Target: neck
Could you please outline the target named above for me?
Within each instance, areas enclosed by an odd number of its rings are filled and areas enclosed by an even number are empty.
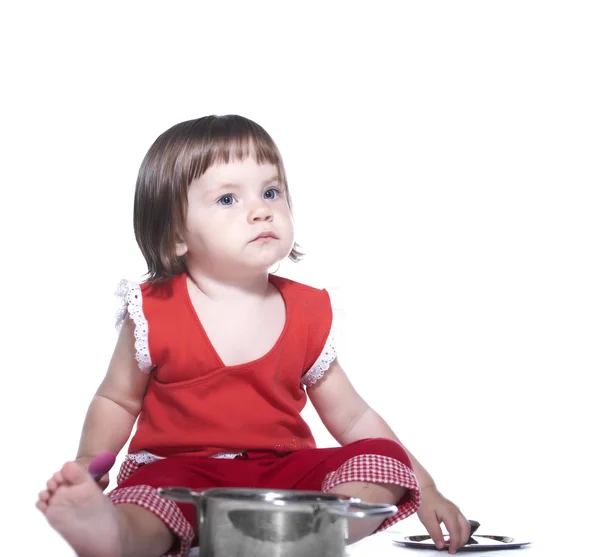
[[[196,289],[209,299],[216,301],[221,300],[234,301],[251,297],[264,298],[269,291],[269,273],[266,271],[249,275],[241,276],[218,276],[209,273],[201,269],[188,269],[188,277]]]

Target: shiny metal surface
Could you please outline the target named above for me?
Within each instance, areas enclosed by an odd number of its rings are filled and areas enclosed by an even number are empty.
[[[167,498],[196,505],[200,543],[199,557],[344,557],[347,518],[385,517],[394,515],[397,509],[392,505],[372,505],[356,499],[339,497],[318,492],[254,489],[218,488],[195,492],[182,488],[162,488],[158,491]]]

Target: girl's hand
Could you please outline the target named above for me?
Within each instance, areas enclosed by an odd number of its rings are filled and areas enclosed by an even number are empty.
[[[91,462],[93,459],[93,457],[80,457],[74,461],[81,466],[87,471]],[[103,491],[108,487],[109,483],[109,474],[107,473],[97,480],[96,478],[96,482]]]
[[[470,536],[470,525],[468,521],[456,505],[442,495],[435,486],[429,486],[421,489],[422,496],[421,505],[417,514],[438,549],[444,549],[444,538],[439,524],[443,522],[450,536],[449,545],[449,553],[453,554],[467,542]]]

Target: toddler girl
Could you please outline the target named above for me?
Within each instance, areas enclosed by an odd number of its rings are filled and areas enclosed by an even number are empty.
[[[140,285],[122,281],[119,290],[124,307],[118,323],[120,332],[108,370],[91,403],[84,423],[77,461],[67,463],[49,480],[36,505],[81,557],[185,556],[197,539],[195,506],[170,501],[158,495],[158,487],[185,486],[197,491],[213,487],[254,487],[321,491],[360,498],[366,502],[396,504],[399,512],[389,519],[349,521],[349,542],[390,526],[416,512],[435,541],[443,543],[439,525],[443,520],[451,536],[450,552],[455,552],[469,537],[469,524],[456,506],[441,495],[430,475],[401,444],[384,420],[355,391],[337,359],[332,331],[333,314],[328,293],[269,273],[274,264],[289,256],[295,262],[302,256],[294,242],[290,195],[283,163],[275,143],[263,128],[242,116],[208,116],[173,126],[154,142],[141,165],[135,192],[134,220],[135,236],[148,265],[148,280]],[[96,483],[86,470],[92,457],[106,451],[120,452],[137,421],[137,427],[117,479],[117,488],[104,496],[108,476]],[[310,429],[300,415],[308,397],[339,447],[317,449]]]

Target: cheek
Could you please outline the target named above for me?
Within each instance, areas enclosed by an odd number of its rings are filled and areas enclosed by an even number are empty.
[[[276,213],[276,217],[283,223],[287,226],[292,226],[292,221],[293,221],[290,209],[284,201],[282,204],[278,205],[275,211]]]
[[[208,222],[189,222],[186,232],[186,243],[195,250],[204,250],[209,249],[213,246],[218,244],[219,235],[213,231],[218,228]]]
[[[290,211],[288,209],[286,216],[286,226],[289,231],[290,235],[294,235],[293,219]]]
[[[284,211],[280,217],[280,232],[284,235],[291,245],[294,239],[294,233],[293,220],[290,211]]]

